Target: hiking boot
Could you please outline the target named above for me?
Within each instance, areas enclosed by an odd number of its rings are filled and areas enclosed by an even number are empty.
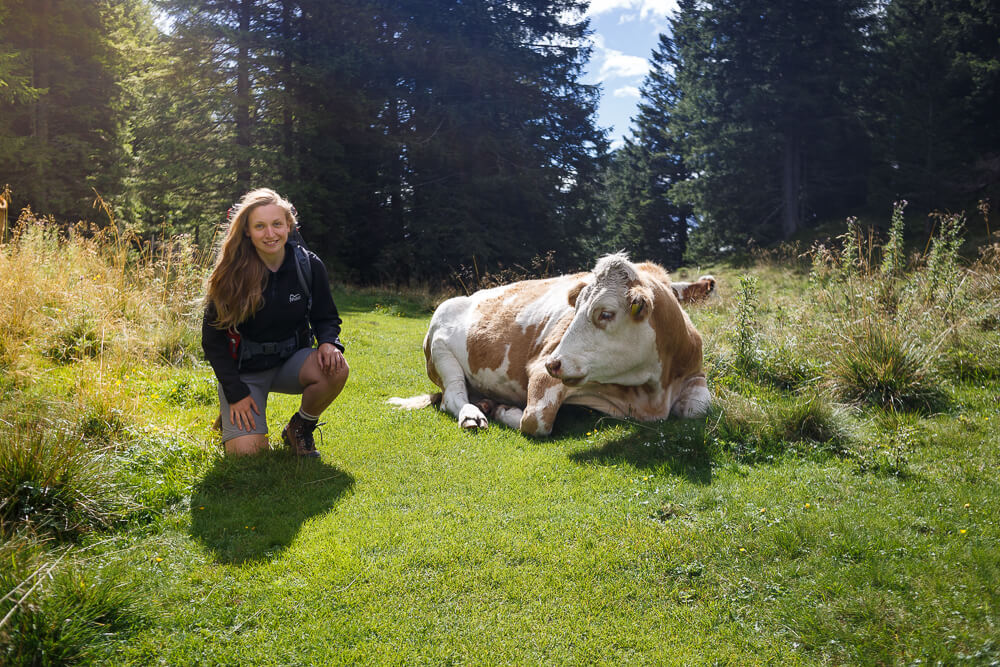
[[[297,457],[319,457],[320,455],[315,446],[313,431],[317,428],[318,422],[310,422],[303,419],[297,412],[292,417],[282,432],[282,439],[285,444]]]

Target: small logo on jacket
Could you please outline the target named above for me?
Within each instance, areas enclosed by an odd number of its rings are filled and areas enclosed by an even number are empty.
[[[289,303],[293,303],[301,300],[303,295],[295,293],[291,293],[290,295],[289,293]]]

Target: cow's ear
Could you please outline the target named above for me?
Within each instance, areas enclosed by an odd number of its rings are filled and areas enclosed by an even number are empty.
[[[652,294],[648,288],[640,285],[636,285],[629,290],[628,295],[630,305],[629,310],[632,319],[638,322],[641,321],[647,317],[652,308]]]
[[[571,288],[568,294],[568,302],[571,307],[575,308],[577,300],[581,292],[586,286],[585,282],[581,281],[578,284]]]

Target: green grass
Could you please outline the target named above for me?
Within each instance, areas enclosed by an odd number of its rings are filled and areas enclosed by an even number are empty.
[[[836,316],[806,275],[766,263],[739,270],[711,267],[723,288],[722,302],[689,309],[705,339],[707,368],[717,403],[709,419],[637,425],[573,407],[561,412],[552,438],[532,439],[500,426],[470,434],[437,410],[396,411],[384,399],[431,391],[420,346],[434,299],[426,294],[338,290],[352,376],[343,394],[324,416],[319,460],[303,461],[275,451],[254,459],[225,459],[209,426],[216,412],[210,369],[185,354],[178,360],[144,349],[129,359],[118,344],[111,353],[7,356],[20,373],[5,388],[0,416],[14,428],[60,411],[66,439],[79,451],[101,452],[116,490],[127,492],[133,505],[70,539],[36,530],[30,522],[8,523],[0,580],[13,591],[41,567],[53,572],[0,629],[0,663],[39,664],[37,646],[49,647],[50,663],[311,665],[318,664],[712,664],[990,664],[1000,658],[996,632],[1000,602],[1000,412],[995,329],[957,324],[923,371],[947,400],[908,413],[882,401],[842,404],[832,380],[838,359]],[[739,276],[749,272],[758,277],[757,346],[752,367],[738,372],[732,327]],[[273,440],[297,404],[294,397],[274,396],[267,414]],[[9,598],[0,605],[0,618],[13,607]]]
[[[109,649],[115,663],[242,664],[635,662],[681,664],[713,662],[775,663],[955,661],[962,654],[998,657],[991,643],[1000,571],[995,476],[998,443],[985,420],[1000,420],[995,408],[982,407],[964,423],[947,416],[921,422],[929,432],[911,454],[908,478],[862,473],[853,459],[823,453],[809,457],[792,447],[765,463],[712,447],[712,426],[697,421],[635,426],[579,410],[566,410],[552,439],[534,440],[500,427],[476,434],[462,432],[450,417],[432,410],[399,413],[383,405],[384,398],[427,390],[419,344],[427,319],[352,311],[344,323],[353,375],[348,389],[326,416],[320,461],[298,461],[277,453],[250,461],[211,460],[183,503],[132,535],[133,584],[151,604],[153,620]],[[282,396],[270,422],[274,431],[295,404]],[[791,424],[799,404],[794,401],[783,412]],[[213,406],[198,406],[207,422]],[[168,421],[170,408],[155,417]]]

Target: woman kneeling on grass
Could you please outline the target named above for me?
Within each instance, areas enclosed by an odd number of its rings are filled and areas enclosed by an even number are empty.
[[[318,457],[313,435],[319,417],[341,391],[350,373],[339,337],[341,321],[330,291],[327,271],[319,257],[288,240],[297,223],[293,206],[271,189],[258,189],[247,193],[231,212],[230,223],[208,284],[202,331],[202,347],[218,379],[222,438],[227,454],[254,454],[268,448],[266,404],[270,391],[302,395],[301,405],[282,432],[284,444],[297,456]],[[318,343],[318,349],[312,349],[313,337]]]

